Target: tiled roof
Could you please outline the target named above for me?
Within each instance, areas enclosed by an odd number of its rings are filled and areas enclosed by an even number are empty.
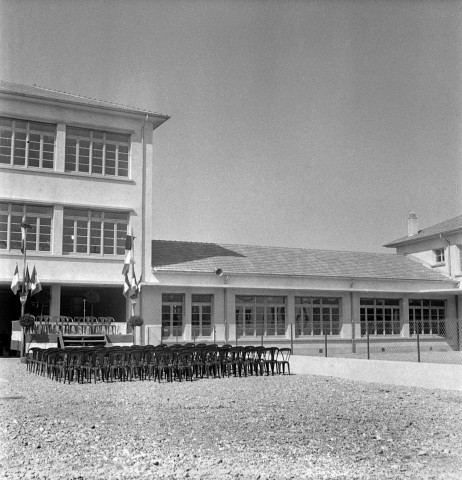
[[[148,114],[159,117],[169,118],[168,116],[138,108],[119,104],[78,95],[54,90],[36,85],[24,85],[0,80],[0,93],[18,95],[49,100],[99,108],[107,109],[115,111],[139,114]]]
[[[309,249],[270,247],[172,241],[152,240],[152,266],[156,271],[213,273],[218,268],[229,274],[281,275],[300,276],[410,280],[452,281],[449,278],[438,272],[424,266],[417,261],[402,255],[374,253],[315,250]]]
[[[462,215],[460,215],[445,221],[439,223],[421,230],[415,235],[402,237],[398,239],[388,243],[383,246],[385,247],[393,247],[404,244],[408,243],[412,243],[419,240],[438,235],[459,230],[462,232]]]

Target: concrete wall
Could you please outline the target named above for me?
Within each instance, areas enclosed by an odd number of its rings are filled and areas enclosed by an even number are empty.
[[[331,358],[321,358],[302,356],[292,356],[290,360],[291,373],[318,375],[342,378],[350,380],[414,387],[462,391],[462,366],[458,365],[400,362],[376,360],[345,359]]]

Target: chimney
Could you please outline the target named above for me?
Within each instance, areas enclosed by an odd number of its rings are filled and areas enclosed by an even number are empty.
[[[418,232],[418,222],[417,215],[413,212],[411,212],[408,217],[408,236],[412,236],[417,234]]]

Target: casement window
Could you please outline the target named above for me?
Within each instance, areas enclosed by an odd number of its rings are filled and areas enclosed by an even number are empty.
[[[306,336],[331,335],[339,335],[340,331],[340,298],[316,297],[295,297],[295,333],[296,337]]]
[[[192,337],[211,336],[212,332],[212,295],[192,295]]]
[[[410,335],[416,335],[418,330],[419,335],[432,335],[445,336],[446,304],[444,300],[409,299],[409,325]]]
[[[238,337],[245,336],[268,336],[285,335],[285,321],[286,313],[285,298],[281,296],[235,296],[236,331]]]
[[[445,252],[444,248],[440,248],[433,251],[434,253],[434,259],[435,263],[444,263],[445,261]]]
[[[28,168],[33,167],[37,168],[50,169],[54,169],[54,155],[55,147],[56,125],[51,124],[0,117],[0,165],[8,165]]]
[[[109,176],[128,177],[128,164],[130,141],[130,135],[127,134],[115,133],[71,127],[67,127],[66,136],[65,171],[87,173]]]
[[[400,301],[397,299],[380,299],[360,298],[360,320],[361,336],[366,336],[368,332],[371,335],[400,335]]]
[[[175,338],[182,337],[183,333],[183,327],[184,323],[183,319],[184,305],[184,298],[182,294],[162,294],[162,338]]]
[[[129,214],[124,212],[111,212],[95,210],[77,209],[64,208],[63,235],[63,254],[70,254],[123,255],[125,252],[125,240],[127,233],[129,218]]]
[[[0,250],[20,250],[22,235],[20,226],[24,217],[26,223],[31,227],[27,229],[26,242],[26,250],[31,251],[38,251],[51,252],[51,226],[53,214],[53,207],[43,206],[6,203],[0,203]]]

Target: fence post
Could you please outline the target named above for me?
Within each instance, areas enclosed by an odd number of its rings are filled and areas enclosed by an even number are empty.
[[[366,319],[366,324],[367,334],[366,339],[367,337],[367,359],[370,360],[370,341],[369,326],[368,322]]]
[[[325,357],[328,357],[328,353],[327,348],[328,348],[327,333],[327,329],[324,329],[325,343]]]
[[[417,324],[416,332],[417,336],[417,349],[418,359],[418,363],[420,363],[420,336],[419,332],[420,328],[420,324],[419,322],[415,322],[415,324]]]

